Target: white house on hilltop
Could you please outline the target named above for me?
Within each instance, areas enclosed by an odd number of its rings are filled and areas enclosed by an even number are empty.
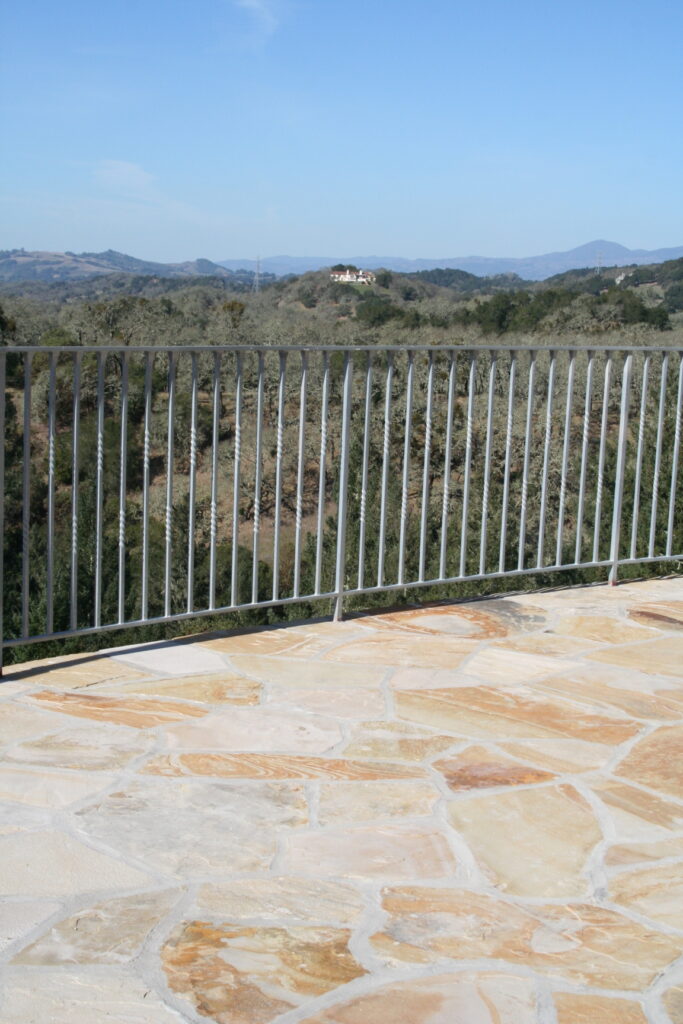
[[[370,271],[364,270],[360,270],[354,267],[344,267],[346,268],[332,270],[330,273],[330,279],[338,283],[351,283],[372,285],[375,280],[375,274]]]

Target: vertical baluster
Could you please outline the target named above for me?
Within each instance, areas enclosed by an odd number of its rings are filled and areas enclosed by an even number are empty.
[[[276,482],[273,556],[273,588],[272,598],[275,602],[279,599],[280,551],[280,526],[282,491],[282,466],[285,405],[285,390],[286,352],[280,351],[279,356],[278,417],[277,422],[276,459]]]
[[[306,351],[301,351],[301,369],[297,466],[297,476],[295,522],[295,542],[293,592],[294,597],[300,597],[301,547],[302,520],[303,514],[303,496],[305,449],[305,427],[307,403],[307,380],[308,364]]]
[[[611,568],[609,579],[610,584],[616,584],[619,559],[620,533],[623,496],[623,490],[627,443],[628,419],[632,365],[632,354],[625,356],[622,380],[622,389],[617,458],[610,551]]]
[[[95,570],[94,618],[94,626],[98,628],[101,624],[102,583],[103,501],[104,438],[105,400],[104,385],[105,363],[106,358],[99,352],[97,358],[98,381],[97,388],[97,440],[96,463],[96,525]]]
[[[172,553],[173,499],[175,405],[176,375],[176,352],[169,352],[169,386],[167,434],[167,479],[165,513],[165,561],[164,584],[164,616],[171,616]]]
[[[482,501],[479,571],[481,575],[485,575],[487,540],[488,516],[488,509],[490,485],[490,473],[493,426],[493,414],[495,383],[497,364],[496,354],[492,352],[490,365],[488,394],[484,475]]]
[[[567,478],[573,397],[575,366],[575,354],[572,350],[569,355],[564,431],[563,448],[562,453],[560,495],[559,501],[557,538],[555,564],[562,565],[562,548],[567,482]]]
[[[585,499],[585,487],[589,439],[590,435],[590,422],[592,406],[592,388],[594,355],[589,351],[588,357],[585,398],[582,441],[580,473],[578,505],[575,550],[575,563],[580,563],[582,554],[582,539]]]
[[[78,537],[79,515],[79,480],[80,470],[79,455],[80,433],[81,352],[74,354],[73,414],[72,453],[72,501],[71,546],[70,597],[70,629],[74,631],[77,627],[78,613]]]
[[[188,510],[188,541],[187,564],[187,596],[186,611],[190,614],[194,609],[194,587],[196,487],[197,448],[198,376],[197,357],[196,352],[191,353],[191,401],[190,444]]]
[[[683,410],[683,356],[679,356],[679,375],[673,450],[672,459],[671,480],[667,529],[666,555],[671,556],[673,552],[673,536],[675,512],[681,435],[681,422]]]
[[[231,605],[235,606],[239,603],[238,584],[239,527],[241,464],[243,377],[242,352],[236,352],[236,384],[233,483],[233,500],[231,570]]]
[[[315,577],[314,593],[319,594],[321,590],[325,500],[326,488],[326,463],[328,406],[329,398],[329,365],[328,352],[323,352],[323,373],[321,407],[320,454],[317,523]]]
[[[545,434],[541,489],[541,499],[539,517],[539,529],[537,559],[537,567],[542,567],[544,559],[545,533],[545,523],[547,503],[547,486],[549,465],[552,424],[553,391],[556,360],[555,352],[551,351],[548,381]]]
[[[531,440],[536,362],[536,352],[532,351],[530,355],[525,433],[520,516],[520,527],[518,557],[518,570],[522,571],[525,567],[526,555],[526,524]]]
[[[504,572],[506,561],[507,527],[509,498],[509,489],[512,443],[515,385],[516,379],[516,357],[514,351],[510,351],[510,366],[505,447],[505,456],[503,480],[503,492],[501,512],[501,525],[499,551],[499,572]]]
[[[604,485],[605,448],[608,419],[611,380],[612,358],[608,352],[605,367],[603,400],[599,449],[597,486],[596,495],[593,552],[593,562],[599,561],[599,551],[602,511],[602,500]]]
[[[5,447],[6,429],[5,425],[6,405],[6,354],[0,351],[0,677],[2,677],[4,649],[4,557],[5,531]]]
[[[22,468],[22,636],[26,638],[29,634],[29,599],[30,577],[30,513],[31,491],[30,480],[31,472],[31,416],[32,394],[32,352],[24,353],[23,461]]]
[[[408,354],[408,370],[406,395],[404,444],[400,522],[398,561],[398,574],[397,581],[400,585],[404,582],[405,547],[407,526],[409,478],[410,468],[410,453],[412,426],[413,387],[414,375],[414,353],[409,349]]]
[[[474,396],[476,377],[476,355],[470,354],[470,368],[468,382],[468,395],[466,429],[466,440],[464,474],[463,493],[459,576],[464,577],[466,573],[469,506],[473,433],[473,416]]]
[[[660,390],[654,473],[652,489],[652,501],[648,553],[648,557],[654,557],[655,548],[658,502],[661,465],[661,456],[662,448],[668,372],[668,353],[664,353],[662,360]]]
[[[141,619],[146,620],[149,616],[149,496],[150,473],[151,436],[153,353],[146,352],[145,357],[144,398],[143,479],[142,510],[142,568],[141,591]]]
[[[47,567],[46,590],[46,633],[51,634],[54,630],[54,526],[55,504],[55,457],[56,435],[56,378],[57,356],[50,352],[49,363],[48,431],[48,497],[47,520]]]
[[[649,382],[650,353],[645,356],[643,366],[639,423],[634,486],[632,526],[630,548],[630,556],[632,560],[636,558],[638,528],[639,522],[642,464],[644,445],[644,439]]]
[[[125,574],[126,552],[126,504],[127,482],[127,444],[128,422],[128,351],[122,357],[121,401],[120,412],[121,417],[120,432],[120,476],[118,536],[118,622],[122,623],[125,619]]]
[[[264,383],[264,356],[262,351],[258,353],[258,373],[256,414],[255,467],[253,531],[252,580],[252,603],[257,603],[259,589],[259,547],[261,500],[262,470],[262,441],[263,419]]]
[[[360,507],[359,538],[358,589],[364,588],[365,545],[367,493],[372,404],[372,354],[368,351],[366,367],[364,425],[361,482]]]
[[[419,572],[418,581],[423,581],[425,577],[426,547],[429,497],[429,476],[431,464],[433,401],[434,355],[431,350],[429,356],[426,412],[425,423],[425,439],[423,469],[421,517],[420,530]]]
[[[393,360],[393,353],[387,352],[387,367],[385,392],[382,475],[381,482],[380,517],[377,586],[384,587],[384,567],[386,539],[387,494],[390,463],[390,440],[393,380],[394,365]]]
[[[351,354],[347,351],[345,355],[343,394],[341,451],[337,529],[337,550],[335,580],[336,599],[334,609],[334,621],[340,621],[343,613],[343,600],[345,585],[346,524],[348,497],[348,472],[349,454],[353,364]]]
[[[442,502],[440,563],[439,576],[443,580],[447,574],[448,528],[449,512],[453,419],[456,372],[456,359],[455,354],[451,349],[450,358],[448,389],[446,435],[444,459],[444,476]]]
[[[220,388],[221,352],[215,352],[213,363],[212,392],[212,451],[211,474],[210,519],[210,554],[209,577],[209,610],[214,610],[216,605],[216,575],[218,504],[218,451],[220,431],[220,415],[221,397]]]

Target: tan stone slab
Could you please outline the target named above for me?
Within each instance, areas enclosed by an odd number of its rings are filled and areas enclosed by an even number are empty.
[[[502,642],[495,642],[488,647],[479,651],[468,661],[464,670],[468,676],[479,678],[490,684],[514,685],[519,683],[526,684],[564,670],[568,671],[576,664],[569,659],[517,651],[504,647]]]
[[[220,1024],[267,1024],[280,1014],[304,1002],[350,982],[366,973],[348,949],[350,930],[325,927],[240,927],[233,924],[215,925],[199,920],[178,925],[161,951],[162,963],[170,989],[203,1015]]]
[[[0,767],[0,800],[17,802],[41,807],[61,808],[94,795],[114,781],[115,776],[99,774],[81,774],[53,771],[42,771],[30,770],[5,764]]]
[[[638,742],[614,772],[619,776],[627,778],[683,800],[683,725],[659,728]]]
[[[92,972],[66,971],[62,968],[41,971],[38,983],[34,969],[15,968],[7,973],[3,990],[2,1017],[3,1024],[100,1024],[185,1024],[185,1018],[162,1002],[161,998],[133,973],[115,970]]]
[[[200,913],[209,913],[213,919],[222,917],[234,922],[259,920],[279,922],[353,924],[357,922],[364,909],[363,899],[351,885],[337,882],[286,876],[247,878],[201,886],[195,903]]]
[[[591,660],[635,669],[648,674],[660,674],[683,679],[683,637],[665,637],[653,641],[610,648],[590,653],[586,656]]]
[[[683,601],[663,601],[661,602],[649,602],[631,607],[628,611],[629,617],[637,622],[666,632],[683,630]]]
[[[649,1024],[641,1004],[620,998],[570,993],[554,993],[553,997],[557,1014],[557,1024]]]
[[[293,755],[257,754],[248,753],[231,755],[198,753],[172,756],[159,756],[147,763],[142,773],[168,776],[197,775],[252,779],[358,779],[369,780],[403,778],[423,778],[426,772],[420,766],[334,758],[322,758]]]
[[[0,746],[16,743],[23,740],[44,736],[58,729],[63,721],[55,716],[24,705],[13,703],[0,704]]]
[[[324,656],[326,661],[374,666],[419,667],[427,664],[433,667],[455,669],[478,647],[478,641],[460,637],[435,634],[426,636],[398,630],[383,630],[351,641],[334,649]]]
[[[344,749],[344,756],[370,758],[393,759],[401,761],[422,761],[452,747],[458,741],[452,736],[440,735],[407,723],[388,721],[368,721],[352,728],[349,743]]]
[[[76,726],[33,740],[29,740],[7,752],[4,758],[9,761],[59,768],[94,770],[99,771],[122,768],[148,750],[154,742],[154,736],[145,736],[136,729],[100,723],[95,731],[91,725]]]
[[[399,818],[427,816],[431,814],[440,795],[430,783],[406,781],[399,782],[389,781],[370,785],[367,781],[326,784],[321,785],[318,815],[321,825],[332,825],[350,822],[379,821]]]
[[[238,675],[226,673],[213,674],[170,678],[133,683],[128,682],[106,687],[106,692],[114,694],[146,694],[162,697],[173,697],[212,704],[256,705],[260,701],[261,685]],[[97,693],[101,693],[105,690],[100,686]]]
[[[235,708],[228,711],[215,713],[203,721],[173,726],[166,731],[167,742],[170,748],[211,750],[309,754],[324,753],[339,743],[343,736],[339,723],[333,719],[320,716],[299,714],[262,707],[250,708]]]
[[[332,688],[377,687],[384,678],[385,670],[381,668],[348,664],[338,664],[322,661],[306,661],[280,656],[276,658],[257,655],[236,655],[231,657],[231,663],[235,669],[256,680],[282,687],[290,686],[298,690],[305,688]]]
[[[481,788],[524,785],[547,782],[555,778],[554,774],[547,771],[523,764],[479,746],[473,746],[452,756],[433,762],[432,767],[442,774],[449,788],[455,792]]]
[[[294,833],[285,839],[282,866],[286,872],[316,877],[375,878],[391,880],[443,878],[452,874],[456,867],[456,862],[442,834],[432,828],[400,827],[387,825],[374,827],[351,827],[314,833]]]
[[[659,838],[658,834],[659,830],[672,830],[677,831],[683,829],[683,806],[660,798],[617,780],[606,779],[590,781],[591,788],[608,809],[616,827],[617,837],[621,840],[638,840]]]
[[[614,756],[614,748],[606,744],[580,740],[555,738],[551,740],[531,739],[500,743],[497,745],[503,750],[516,757],[540,767],[560,773],[579,773],[604,767]]]
[[[0,954],[3,954],[6,948],[29,933],[59,910],[60,904],[56,902],[35,901],[11,903],[4,899],[0,903]]]
[[[598,615],[575,615],[570,614],[562,617],[554,627],[554,632],[560,635],[583,638],[603,644],[621,645],[650,639],[658,636],[658,631],[637,625],[614,616]]]
[[[202,717],[207,713],[207,709],[177,701],[110,697],[87,694],[57,693],[42,691],[26,699],[38,702],[52,710],[73,716],[131,726],[135,728],[149,728],[194,717]]]
[[[61,896],[100,890],[142,887],[150,883],[149,877],[121,861],[97,851],[61,832],[21,832],[0,838],[0,889],[6,896],[27,895],[34,897]]]
[[[588,804],[571,785],[561,785],[468,797],[449,804],[448,813],[450,822],[466,840],[486,874],[500,890],[519,896],[557,898],[580,898],[586,893],[587,885],[584,869],[589,853],[602,838],[602,833]]]
[[[683,1024],[683,984],[678,984],[668,989],[662,997],[664,1005],[671,1019],[671,1024]]]
[[[545,694],[557,694],[565,698],[595,709],[617,710],[640,719],[678,720],[683,716],[683,708],[675,693],[665,689],[654,692],[639,691],[615,686],[611,677],[606,680],[600,678],[600,669],[596,669],[551,677],[538,684],[539,691]]]
[[[329,647],[333,639],[329,636],[318,636],[313,630],[304,632],[288,628],[282,628],[274,630],[263,631],[199,641],[198,645],[230,656],[243,654],[264,655],[272,656],[286,653],[288,657],[311,657]]]
[[[604,861],[605,865],[615,867],[652,861],[657,861],[672,857],[683,858],[683,837],[647,843],[618,844],[610,847],[605,854]]]
[[[454,605],[445,604],[406,609],[369,616],[364,616],[356,620],[361,627],[380,631],[403,631],[414,634],[444,634],[485,639],[507,635],[508,628],[503,619],[487,609],[488,604],[483,603]]]
[[[539,698],[529,688],[503,691],[484,686],[452,688],[426,691],[397,691],[395,695],[396,713],[398,717],[473,738],[566,737],[608,743],[620,743],[636,734],[639,726],[627,720],[613,718],[585,711],[559,699]]]
[[[622,872],[612,878],[609,885],[610,895],[614,901],[635,911],[655,921],[659,921],[676,928],[683,930],[683,862],[673,864],[657,865],[632,871]]]
[[[87,907],[53,925],[48,932],[16,955],[11,961],[15,964],[52,965],[67,964],[114,964],[128,962],[136,955],[150,932],[170,910],[181,893],[168,891],[145,893],[103,901],[91,907]]]
[[[326,687],[318,691],[309,687],[303,688],[272,686],[267,706],[295,707],[303,711],[332,715],[339,718],[364,720],[379,717],[384,714],[385,708],[384,696],[379,688],[362,687]]]
[[[10,671],[10,678],[18,677],[34,686],[38,686],[69,690],[89,687],[95,684],[115,681],[143,679],[145,674],[106,655],[95,658],[91,656],[76,655],[59,657],[42,662],[23,664]]]
[[[146,777],[127,784],[125,789],[109,794],[98,803],[76,813],[80,831],[157,869],[181,878],[217,872],[257,871],[268,867],[276,853],[279,832],[305,825],[309,819],[303,786],[289,782],[248,782],[198,780],[187,778],[177,780]]]
[[[596,645],[592,640],[571,636],[561,636],[546,632],[513,635],[495,645],[496,648],[511,650],[523,653],[534,654],[563,658],[581,654],[585,651],[595,649]]]
[[[432,964],[447,957],[458,960],[488,958],[539,971],[575,984],[634,991],[644,989],[679,956],[683,943],[679,937],[661,934],[612,910],[585,904],[521,907],[493,897],[463,889],[404,886],[382,890],[382,907],[388,917],[383,930],[370,937],[374,952],[390,966]]]
[[[446,974],[385,985],[370,993],[358,996],[338,1006],[306,1018],[301,1024],[538,1024],[535,1006],[534,986],[532,980],[493,972]]]
[[[399,668],[393,671],[388,681],[391,688],[397,690],[441,689],[472,685],[473,680],[462,672],[456,670],[433,668],[428,663],[419,668]]]

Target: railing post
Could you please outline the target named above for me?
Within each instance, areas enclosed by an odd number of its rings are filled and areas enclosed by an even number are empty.
[[[339,484],[337,533],[336,572],[335,590],[336,595],[333,619],[339,622],[343,616],[343,607],[346,543],[346,527],[348,496],[348,477],[351,389],[353,366],[351,354],[347,352],[345,356],[343,394],[342,420],[341,457]]]
[[[630,387],[632,368],[632,354],[625,357],[622,385],[621,407],[618,444],[613,512],[612,525],[610,560],[612,564],[609,577],[609,585],[616,585],[618,566],[625,465]]]
[[[6,373],[6,353],[0,353],[0,678],[2,677],[3,665],[4,643],[4,535],[5,489],[5,395]]]

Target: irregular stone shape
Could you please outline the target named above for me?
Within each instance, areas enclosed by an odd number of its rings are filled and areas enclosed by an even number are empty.
[[[531,979],[490,972],[464,973],[446,974],[385,985],[370,993],[358,996],[350,1001],[305,1019],[301,1024],[537,1024],[534,987]]]
[[[659,728],[639,741],[616,769],[616,774],[678,798],[683,797],[683,725]]]
[[[200,888],[196,902],[200,912],[209,913],[214,919],[219,916],[235,922],[259,920],[292,923],[355,924],[364,908],[364,903],[356,890],[350,884],[285,876],[271,877],[244,879],[204,885]]]
[[[153,744],[153,736],[145,736],[136,729],[99,723],[95,734],[92,726],[79,725],[38,739],[27,741],[4,754],[7,761],[70,769],[85,769],[91,771],[111,770],[125,767],[132,760],[143,754]]]
[[[340,686],[347,688],[362,687],[378,687],[385,674],[385,670],[376,667],[333,664],[329,662],[317,661],[307,662],[293,658],[279,657],[275,658],[258,655],[236,655],[231,657],[231,664],[239,671],[250,677],[259,681],[283,687],[291,686],[297,689],[308,688],[318,689],[329,687],[337,690]]]
[[[496,644],[496,648],[510,650],[530,654],[545,655],[555,657],[569,657],[596,648],[593,641],[571,636],[560,636],[546,632],[520,635],[514,635]]]
[[[143,769],[144,773],[168,776],[189,775],[201,775],[253,779],[359,779],[370,780],[400,778],[421,778],[425,776],[425,770],[415,765],[393,764],[388,762],[378,763],[366,761],[269,754],[204,754],[199,753],[173,756],[160,756],[149,762]]]
[[[7,972],[3,993],[2,1018],[8,1024],[110,1024],[184,1024],[185,1018],[173,1009],[165,1005],[160,998],[148,985],[133,974],[116,971],[91,973],[67,971],[62,968],[41,971],[39,983],[35,971],[19,968]]]
[[[337,718],[364,719],[379,717],[385,713],[385,700],[380,688],[340,688],[327,687],[319,691],[308,688],[279,687],[271,686],[268,706],[283,706],[289,709],[294,707],[311,712],[332,715]]]
[[[683,838],[674,838],[667,840],[662,840],[658,842],[642,843],[635,843],[611,846],[607,851],[604,857],[605,866],[619,866],[660,860],[672,857],[683,858]]]
[[[657,631],[633,624],[615,617],[594,614],[592,615],[567,615],[561,618],[560,622],[554,627],[554,632],[561,635],[584,638],[604,644],[618,645],[647,640],[658,636]]]
[[[225,671],[225,662],[219,655],[196,644],[179,641],[171,641],[166,643],[156,642],[142,647],[118,648],[114,656],[116,660],[140,669],[147,675],[154,673],[172,676]]]
[[[485,639],[506,635],[507,629],[500,617],[487,611],[483,604],[442,604],[411,608],[361,617],[357,621],[360,626],[379,631],[403,631],[420,634],[444,634]]]
[[[286,839],[282,864],[285,871],[315,877],[336,876],[350,878],[420,879],[441,878],[451,875],[455,871],[456,862],[442,834],[431,828],[378,826],[374,827],[353,827],[314,833],[294,833]]]
[[[86,963],[114,964],[127,962],[136,955],[149,933],[169,911],[180,894],[168,891],[127,896],[102,902],[81,910],[56,924],[43,936],[16,955],[12,962],[16,964],[48,965]]]
[[[667,602],[655,602],[638,605],[629,609],[627,613],[634,621],[648,626],[652,626],[664,631],[676,631],[683,630],[683,601],[671,601]]]
[[[608,808],[620,840],[637,840],[657,838],[662,830],[680,830],[683,826],[683,806],[658,798],[626,783],[610,779],[597,779],[590,782],[592,790]]]
[[[480,746],[472,746],[459,753],[433,763],[432,767],[442,774],[449,788],[455,792],[472,789],[508,786],[525,785],[550,781],[555,777],[552,773],[525,765]]]
[[[400,722],[380,721],[376,722],[368,721],[351,728],[350,742],[344,749],[344,756],[383,759],[396,759],[400,761],[421,761],[450,748],[457,742],[453,736],[439,735],[417,726]]]
[[[324,753],[339,743],[343,736],[340,724],[333,719],[320,716],[304,715],[259,707],[255,708],[237,708],[215,713],[203,721],[170,727],[166,733],[169,748],[235,751],[311,754]]]
[[[614,748],[605,744],[573,739],[556,739],[550,740],[530,739],[513,742],[497,743],[498,747],[516,757],[552,771],[563,773],[578,773],[603,767],[614,757]]]
[[[144,678],[145,674],[106,655],[95,656],[91,655],[62,656],[21,666],[18,670],[23,678],[33,686],[40,686],[67,690],[88,687],[96,684],[125,679],[131,680]]]
[[[347,948],[351,931],[324,927],[239,927],[230,924],[216,925],[200,921],[194,921],[177,926],[160,953],[170,989],[190,1002],[200,1014],[219,1024],[265,1024],[290,1008],[345,984],[366,973]]]
[[[602,742],[620,743],[636,734],[638,726],[630,721],[615,719],[581,710],[561,700],[540,699],[529,689],[501,691],[487,687],[463,687],[438,690],[398,691],[395,695],[397,717],[477,738],[563,737]]]
[[[549,674],[563,669],[570,670],[574,663],[565,659],[516,651],[504,646],[500,641],[474,654],[464,669],[468,676],[475,676],[490,684],[500,684],[507,685],[519,683],[525,684],[545,677]]]
[[[148,876],[122,862],[88,847],[69,836],[58,832],[21,832],[0,838],[0,889],[6,896],[27,895],[34,897],[69,895],[101,890],[143,887],[150,883]]]
[[[330,636],[319,636],[312,630],[301,631],[294,628],[281,628],[230,636],[218,637],[201,641],[201,647],[222,653],[229,656],[243,654],[266,655],[279,655],[286,652],[288,657],[296,657],[302,653],[308,658],[330,646],[331,640]],[[339,638],[345,634],[339,631]]]
[[[53,715],[13,703],[2,703],[0,707],[0,746],[16,743],[23,740],[40,737],[55,731],[60,721]]]
[[[671,1024],[683,1024],[683,983],[672,987],[665,992],[662,998],[665,1007],[671,1019]]]
[[[633,910],[653,920],[662,922],[675,928],[680,928],[683,921],[683,864],[676,863],[620,873],[611,879],[609,889],[612,899],[616,902]]]
[[[321,786],[318,815],[319,821],[324,825],[346,822],[356,822],[425,816],[430,815],[440,795],[429,782],[383,782],[371,785],[367,781],[335,783]]]
[[[149,694],[161,697],[174,697],[211,704],[254,705],[259,703],[261,688],[260,684],[237,675],[225,672],[216,674],[185,676],[172,679],[149,680],[136,683],[124,683],[106,687],[106,693],[127,694]],[[98,688],[98,692],[103,692],[103,688]]]
[[[438,963],[444,957],[462,960],[486,957],[533,969],[577,984],[634,991],[645,988],[678,957],[683,945],[681,938],[658,933],[612,910],[583,904],[521,907],[487,895],[460,889],[407,886],[382,890],[382,906],[388,916],[384,931],[371,936],[372,949],[389,965]]]
[[[588,854],[602,838],[602,833],[588,804],[572,786],[562,785],[464,798],[448,805],[448,815],[452,824],[464,837],[488,876],[499,889],[520,896],[560,898],[582,897],[586,891],[586,879],[583,872]]]
[[[304,825],[307,821],[307,808],[302,786],[289,783],[218,783],[185,779],[177,781],[149,779],[128,784],[125,790],[110,794],[99,803],[77,813],[79,828],[110,845],[146,862],[152,867],[184,876],[219,871],[254,871],[268,866],[276,852],[278,828]]]
[[[25,902],[11,903],[3,899],[0,903],[0,955],[9,946],[23,936],[29,933],[42,922],[46,920],[59,910],[59,903],[53,902]]]
[[[641,690],[634,690],[611,684],[612,669],[605,673],[601,679],[601,669],[573,673],[568,676],[554,676],[539,684],[540,690],[547,694],[558,694],[563,697],[583,704],[590,707],[601,706],[610,710],[615,709],[638,718],[651,719],[680,719],[683,715],[680,699],[676,699],[676,694],[665,690],[659,690],[653,693]]]
[[[398,631],[383,630],[375,634],[370,634],[335,648],[324,656],[326,661],[368,665],[395,666],[412,666],[419,667],[425,664],[435,667],[454,669],[477,648],[478,641],[465,638],[434,634],[426,636]]]
[[[100,721],[110,722],[142,729],[179,721],[189,717],[202,717],[207,713],[207,709],[171,700],[165,701],[147,699],[119,698],[77,693],[53,693],[49,691],[42,691],[26,699],[39,701],[52,710],[65,714]]]
[[[557,1024],[649,1024],[641,1004],[619,998],[569,993],[554,993],[553,997],[557,1014]]]
[[[71,774],[66,772],[29,770],[19,767],[4,765],[0,773],[0,800],[12,801],[50,808],[61,808],[94,795],[114,781],[114,776],[98,774]]]
[[[683,678],[683,637],[661,638],[656,640],[619,647],[612,647],[591,653],[586,656],[592,660],[635,669],[647,674],[658,674]]]

